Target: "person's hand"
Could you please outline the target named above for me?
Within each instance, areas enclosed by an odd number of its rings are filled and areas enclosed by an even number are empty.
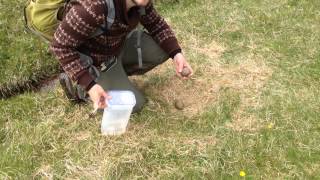
[[[88,92],[89,95],[93,103],[93,104],[94,109],[103,109],[107,107],[106,100],[107,100],[111,99],[111,95],[110,97],[99,84],[95,84]]]
[[[190,78],[193,74],[193,70],[189,64],[186,60],[182,53],[177,53],[174,57],[173,62],[174,60],[176,74],[181,78],[186,79]],[[187,76],[184,76],[182,72],[184,68],[187,68],[187,72],[188,70],[189,72]]]

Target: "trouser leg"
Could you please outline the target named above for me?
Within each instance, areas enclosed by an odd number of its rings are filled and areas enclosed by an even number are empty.
[[[128,76],[135,75],[140,75],[145,73],[151,70],[155,67],[163,63],[167,60],[169,59],[169,55],[158,45],[148,33],[143,31],[141,35],[141,41],[142,59],[143,65],[140,69],[138,59],[138,54],[136,46],[137,42],[138,30],[134,30],[132,34],[129,39],[128,38],[126,42],[123,50],[123,54],[122,61],[124,69]]]
[[[98,84],[99,84],[106,90],[128,90],[132,91],[135,95],[136,99],[136,104],[132,112],[137,112],[141,110],[146,101],[145,97],[143,95],[132,83],[128,78],[128,76],[133,75],[138,75],[143,74],[149,71],[158,65],[166,61],[169,57],[169,55],[165,53],[157,43],[153,40],[151,36],[146,33],[141,33],[142,67],[139,67],[138,58],[137,47],[136,49],[138,32],[135,30],[132,34],[126,41],[124,47],[121,52],[119,56],[115,65],[107,71],[101,73],[97,80]]]
[[[144,104],[145,104],[146,100],[143,95],[132,83],[128,78],[127,74],[124,70],[121,62],[121,58],[118,58],[117,63],[111,68],[107,71],[105,72],[101,72],[97,82],[100,85],[107,91],[114,90],[127,90],[132,91],[135,95],[136,100],[136,104],[133,109],[133,113],[138,112],[142,109]]]

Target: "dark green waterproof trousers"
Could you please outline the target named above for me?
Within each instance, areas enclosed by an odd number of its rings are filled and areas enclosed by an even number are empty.
[[[128,90],[133,91],[136,97],[136,104],[134,108],[133,107],[133,112],[138,112],[142,109],[144,104],[145,104],[146,100],[142,93],[132,84],[128,78],[128,76],[135,75],[141,75],[149,71],[158,65],[163,63],[169,59],[169,55],[157,44],[149,34],[141,29],[136,29],[130,33],[130,34],[127,38],[123,48],[120,54],[116,59],[115,63],[110,66],[110,68],[103,72],[99,71],[96,79],[97,83],[103,87],[106,91],[113,90]],[[140,31],[141,36],[140,43],[141,51],[142,67],[139,61],[139,57],[138,53],[137,46],[139,46],[138,39],[139,32]]]

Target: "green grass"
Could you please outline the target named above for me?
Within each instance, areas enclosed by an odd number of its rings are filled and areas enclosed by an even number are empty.
[[[153,90],[146,95],[157,104],[148,104],[142,113],[134,115],[130,121],[129,131],[123,136],[115,137],[102,137],[99,132],[101,113],[93,119],[88,119],[88,114],[91,110],[91,105],[74,105],[67,101],[60,86],[49,92],[28,92],[0,102],[0,178],[24,179],[53,177],[59,179],[68,178],[93,179],[105,178],[109,179],[118,178],[197,179],[201,178],[210,179],[320,179],[320,125],[319,121],[320,105],[320,23],[320,0],[295,0],[269,1],[263,0],[215,1],[181,0],[179,1],[164,1],[156,6],[171,24],[184,48],[184,52],[197,71],[194,79],[204,79],[210,87],[224,77],[234,83],[240,82],[251,85],[247,87],[224,84],[221,89],[213,94],[215,98],[199,114],[188,116],[182,112],[171,111],[172,105],[159,97],[153,97]],[[22,30],[22,20],[14,21],[15,17],[8,17],[4,12],[11,13],[10,8],[22,7],[18,2],[3,2],[0,22],[8,27],[1,26],[1,57],[0,76],[3,83],[12,76],[17,77],[27,76],[34,72],[32,68],[41,69],[57,62],[40,54],[46,52],[44,45],[40,50],[33,51],[36,40],[23,33],[12,34],[14,27]],[[255,63],[252,70],[267,72],[252,80],[240,81],[248,72],[239,70],[234,76],[228,77],[234,67],[250,66],[250,62]],[[173,72],[164,74],[151,74],[145,77],[148,83],[158,88],[166,85]],[[218,58],[211,58],[209,51],[201,51],[213,41],[226,48]],[[216,74],[204,69],[214,63],[221,65],[217,69],[226,71],[226,75]],[[240,170],[246,171],[246,177],[239,177]],[[246,102],[254,96],[254,103]],[[208,93],[204,88],[199,93]],[[5,47],[17,47],[12,50]],[[251,118],[253,124],[247,124]],[[10,4],[8,9],[3,4]],[[253,85],[263,84],[258,88]],[[267,67],[259,67],[260,63]],[[267,79],[260,81],[263,76]]]
[[[31,35],[24,26],[23,9],[26,2],[24,1],[1,1],[0,10],[0,58],[1,62],[0,69],[0,97],[4,96],[5,97],[12,91],[14,91],[16,87],[20,87],[22,89],[28,89],[28,86],[35,85],[45,77],[49,77],[58,72],[58,61],[53,58],[49,53],[45,43]]]

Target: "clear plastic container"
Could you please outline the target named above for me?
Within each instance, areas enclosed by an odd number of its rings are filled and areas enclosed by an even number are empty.
[[[118,90],[120,91],[108,91],[108,94],[112,97],[111,99],[107,101],[107,106],[104,110],[103,115],[101,126],[101,133],[104,135],[119,135],[125,133],[132,110],[136,103],[136,99],[134,93],[130,91]]]

